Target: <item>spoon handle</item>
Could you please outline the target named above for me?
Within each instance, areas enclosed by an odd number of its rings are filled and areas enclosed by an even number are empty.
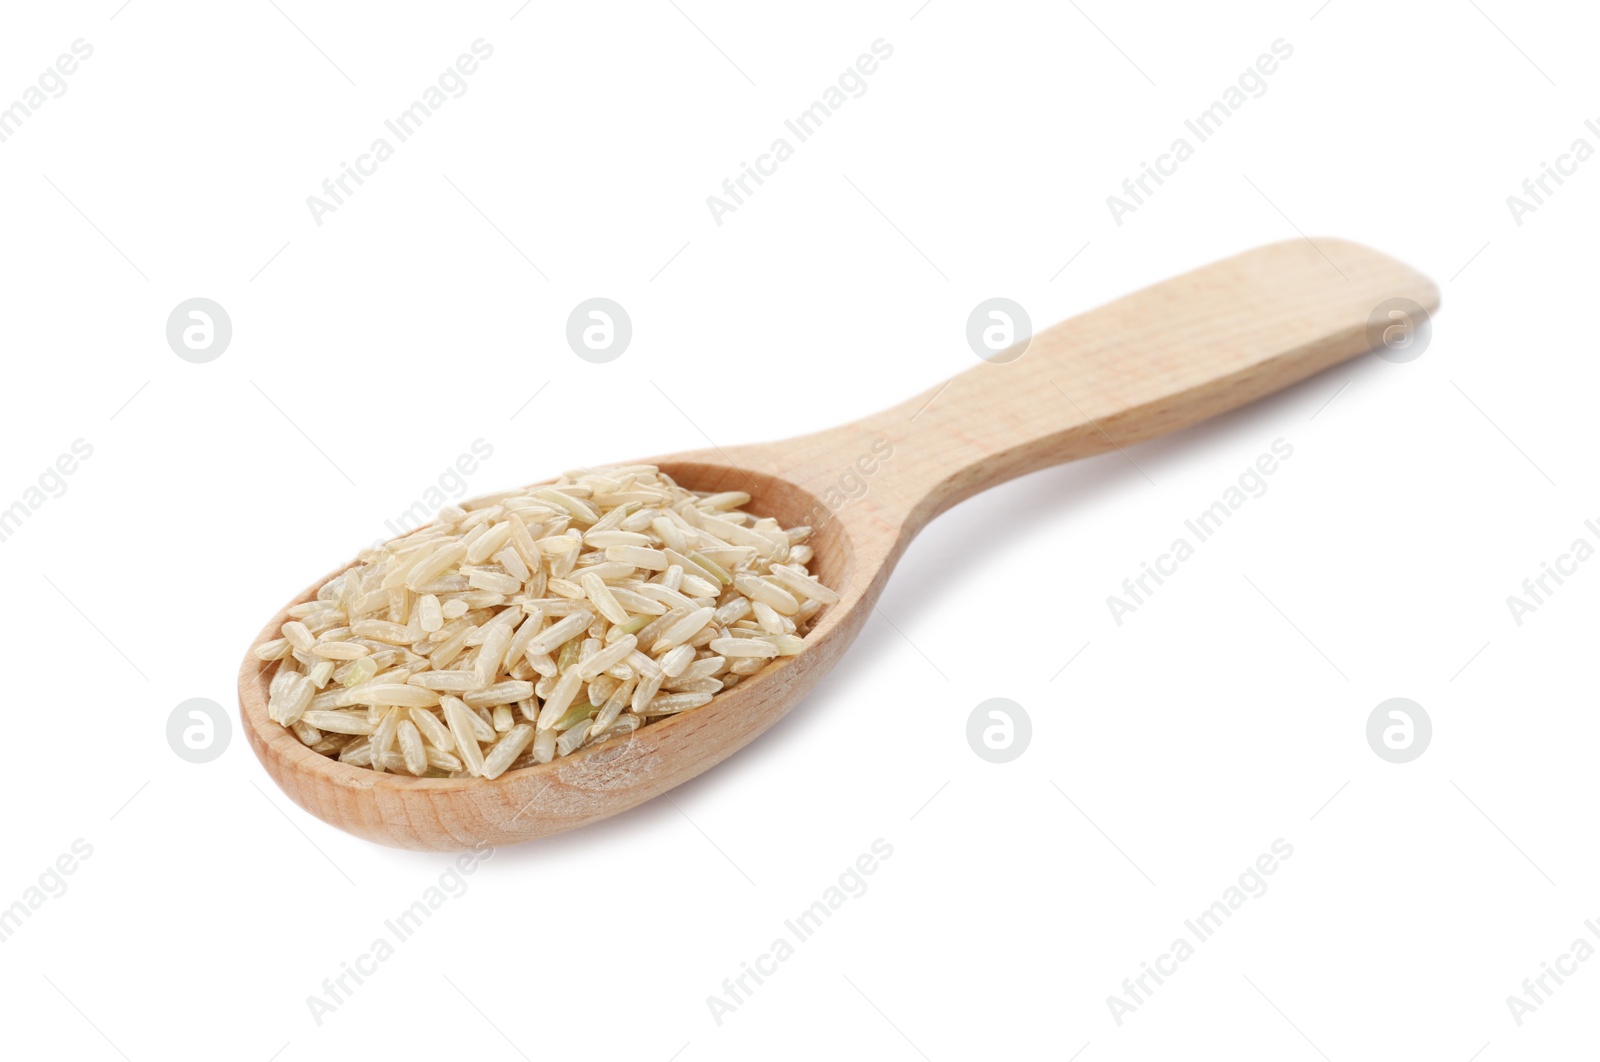
[[[1155,285],[1036,333],[1020,357],[1007,363],[985,362],[891,409],[835,429],[778,444],[767,451],[786,475],[829,503],[829,492],[844,504],[861,505],[906,540],[940,512],[977,493],[1029,472],[1179,430],[1262,397],[1372,349],[1384,333],[1368,324],[1385,300],[1406,299],[1431,314],[1440,299],[1434,284],[1414,269],[1375,251],[1346,241],[1301,239],[1251,250]],[[860,498],[849,497],[859,482]]]

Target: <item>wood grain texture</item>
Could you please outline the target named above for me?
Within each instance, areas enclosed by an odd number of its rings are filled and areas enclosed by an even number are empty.
[[[1370,350],[1367,320],[1381,301],[1399,296],[1436,311],[1439,292],[1427,278],[1391,258],[1345,241],[1319,238],[1259,248],[1153,286],[1040,332],[1014,363],[980,365],[891,409],[833,429],[784,441],[654,459],[666,472],[691,489],[748,491],[751,512],[816,527],[814,572],[843,598],[821,614],[800,655],[780,660],[704,705],[546,764],[504,774],[498,779],[418,779],[353,767],[312,752],[266,716],[268,669],[254,658],[253,647],[277,636],[288,605],[263,628],[240,669],[239,685],[244,733],[270,776],[297,804],[331,824],[373,841],[406,848],[452,850],[522,841],[564,831],[625,811],[708,769],[758,736],[804,697],[852,643],[905,546],[930,519],[962,500],[1019,475],[1172,432],[1252,401]],[[288,604],[311,599],[326,576]]]

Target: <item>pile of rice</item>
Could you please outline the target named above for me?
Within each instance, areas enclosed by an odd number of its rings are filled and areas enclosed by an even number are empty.
[[[550,760],[707,702],[776,658],[797,654],[816,614],[839,597],[808,574],[810,527],[788,529],[740,510],[751,498],[743,492],[703,493],[683,489],[652,465],[573,471],[554,484],[486,496],[441,510],[437,523],[359,554],[357,564],[319,588],[315,600],[291,607],[279,637],[257,648],[258,658],[275,664],[267,713],[313,750],[353,765],[417,776],[496,778],[505,771]]]

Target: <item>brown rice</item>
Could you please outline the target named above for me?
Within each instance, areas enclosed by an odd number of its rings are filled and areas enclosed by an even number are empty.
[[[571,472],[555,484],[491,495],[444,508],[434,524],[360,553],[356,564],[321,587],[314,600],[292,607],[278,637],[258,647],[256,657],[274,665],[267,714],[313,750],[356,766],[426,777],[496,777],[506,771],[553,759],[669,715],[698,708],[774,659],[797,654],[817,614],[839,597],[808,572],[810,527],[785,528],[742,511],[750,496],[736,491],[707,494],[685,490],[653,466],[638,465]]]

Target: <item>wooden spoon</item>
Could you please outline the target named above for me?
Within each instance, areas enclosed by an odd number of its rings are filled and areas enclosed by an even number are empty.
[[[1346,241],[1295,241],[1259,248],[1155,285],[1038,333],[1016,361],[983,363],[892,409],[826,431],[775,443],[706,450],[654,460],[691,490],[747,490],[753,513],[816,527],[814,572],[843,598],[822,613],[799,655],[779,660],[707,704],[545,764],[507,773],[494,780],[413,778],[351,766],[311,751],[267,716],[268,669],[250,652],[241,667],[239,686],[245,734],[270,776],[299,805],[332,825],[385,845],[450,851],[527,840],[578,827],[627,810],[703,772],[754,739],[799,702],[856,638],[904,548],[928,521],[962,500],[1025,473],[1172,432],[1251,401],[1374,348],[1369,319],[1386,299],[1409,299],[1431,314],[1439,292],[1427,278],[1391,258]],[[267,623],[255,645],[277,638],[286,610]],[[290,602],[304,602],[336,571]]]

